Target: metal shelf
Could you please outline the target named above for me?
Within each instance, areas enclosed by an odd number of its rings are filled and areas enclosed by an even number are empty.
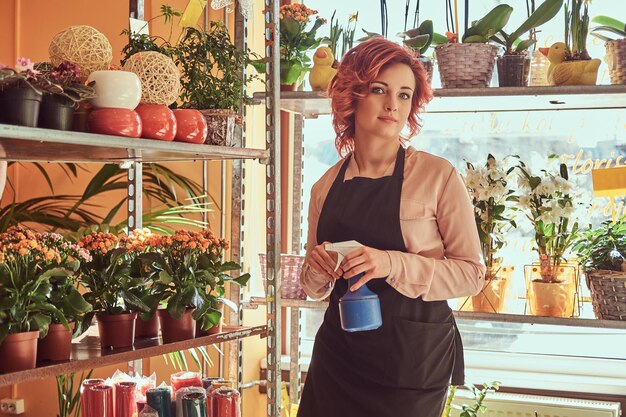
[[[461,320],[521,323],[551,325],[614,329],[626,329],[626,321],[589,319],[583,318],[562,318],[512,314],[498,313],[482,313],[466,311],[454,311],[455,319]],[[281,299],[281,306],[285,307],[319,309],[325,309],[329,303],[325,301],[299,300],[292,299]],[[266,299],[261,297],[253,297],[242,303],[242,308],[255,309],[260,305],[266,305]]]
[[[270,151],[263,149],[239,148],[177,142],[170,142],[140,138],[136,139],[116,136],[26,127],[0,124],[0,160],[19,161],[119,163],[127,161],[150,162],[169,162],[195,160],[256,159],[263,161],[267,160]]]
[[[613,109],[626,108],[626,85],[599,85],[595,86],[574,86],[506,87],[498,87],[474,89],[433,89],[434,99],[426,106],[426,113],[464,113],[487,112],[540,111],[599,109]],[[281,93],[280,105],[282,110],[303,115],[310,118],[330,113],[330,100],[326,97],[324,92],[314,92],[299,91]],[[255,93],[254,98],[258,104],[265,99],[265,93]]]
[[[4,374],[0,374],[0,386],[15,384],[78,371],[91,369],[113,364],[121,363],[159,355],[170,352],[188,349],[194,347],[210,345],[256,335],[266,336],[267,325],[251,327],[224,326],[223,332],[213,335],[171,343],[165,344],[158,338],[137,340],[132,348],[108,350],[101,349],[98,337],[89,335],[85,337],[79,342],[73,344],[72,356],[69,361],[44,365],[34,369]]]

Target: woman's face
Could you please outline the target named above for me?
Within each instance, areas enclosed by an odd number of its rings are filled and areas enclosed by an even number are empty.
[[[409,117],[411,110],[412,97],[416,87],[415,77],[410,67],[405,64],[397,63],[388,66],[381,71],[378,76],[369,86],[368,95],[358,103],[355,113],[355,141],[366,140],[376,138],[397,140]]]

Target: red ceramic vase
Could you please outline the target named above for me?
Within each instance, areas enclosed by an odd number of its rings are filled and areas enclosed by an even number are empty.
[[[142,138],[154,139],[168,141],[173,141],[176,135],[177,129],[177,120],[172,111],[166,105],[154,104],[140,104],[135,110],[139,115],[141,119],[143,127],[142,134]]]
[[[175,141],[178,141],[190,143],[201,144],[205,142],[208,132],[207,122],[202,113],[194,109],[177,109],[173,111],[177,121],[177,130],[175,138]]]
[[[135,138],[140,138],[142,131],[142,122],[138,114],[134,110],[117,108],[103,108],[93,110],[88,117],[88,128],[89,132],[96,133],[119,136],[123,136]]]

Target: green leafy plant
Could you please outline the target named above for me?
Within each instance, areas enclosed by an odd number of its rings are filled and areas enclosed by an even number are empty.
[[[403,38],[403,44],[411,48],[422,58],[430,46],[433,40],[433,25],[432,20],[424,20],[418,27],[399,34],[397,35]]]
[[[337,61],[340,61],[347,51],[352,48],[354,42],[354,38],[356,30],[356,24],[358,20],[358,12],[350,14],[347,25],[345,27],[339,24],[339,19],[335,20],[336,10],[332,14],[330,21],[330,32],[329,36],[322,39],[322,42],[327,43]],[[341,49],[339,49],[339,45],[341,45]]]
[[[56,381],[59,412],[56,417],[80,417],[81,413],[80,389],[83,380],[90,378],[94,370],[90,370],[87,374],[81,373],[78,384],[74,385],[75,373],[56,376]]]
[[[80,79],[80,69],[74,64],[68,61],[63,61],[55,66],[48,62],[37,63],[34,70],[38,71],[38,78],[46,81],[44,89],[45,93],[60,95],[70,100],[75,103],[95,97],[94,82],[85,85]]]
[[[21,57],[17,59],[15,68],[10,68],[0,63],[0,92],[13,88],[29,88],[38,94],[42,94],[42,80],[38,78],[38,72],[34,67],[34,63],[28,58]]]
[[[588,10],[589,0],[565,0],[565,31],[564,36],[567,47],[566,56],[566,60],[586,60],[590,59],[586,46],[589,27],[589,17]]]
[[[622,271],[622,265],[625,261],[624,254],[626,254],[626,216],[622,216],[615,221],[611,220],[606,220],[599,226],[594,228],[590,224],[588,229],[583,232],[580,239],[576,242],[573,249],[577,254],[582,265],[587,271],[594,270],[603,270]]]
[[[8,333],[17,333],[38,330],[43,338],[47,333],[49,324],[55,319],[69,329],[68,322],[63,312],[51,303],[48,298],[52,290],[51,277],[58,277],[71,276],[73,272],[70,265],[65,265],[62,255],[58,249],[46,246],[46,240],[31,230],[20,227],[12,227],[7,232],[0,234],[0,344]]]
[[[504,47],[506,55],[518,54],[523,53],[530,47],[536,43],[536,39],[530,38],[523,40],[518,39],[523,35],[544,24],[554,18],[561,8],[563,3],[563,0],[545,0],[518,28],[509,34],[503,28],[489,38],[490,40]]]
[[[608,16],[599,15],[591,19],[591,22],[595,23],[599,26],[594,26],[591,30],[591,35],[606,42],[613,40],[626,38],[626,23]],[[612,35],[617,35],[617,37],[613,36],[609,36],[599,33],[601,32],[608,33]]]

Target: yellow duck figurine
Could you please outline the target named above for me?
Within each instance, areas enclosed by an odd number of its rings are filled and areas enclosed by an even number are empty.
[[[309,74],[309,83],[314,91],[325,91],[337,71],[336,69],[332,67],[334,60],[334,56],[331,49],[326,46],[321,46],[316,51],[313,57],[314,64]]]
[[[600,59],[569,61],[564,61],[567,47],[565,43],[561,42],[556,42],[549,48],[539,48],[542,54],[546,56],[550,63],[547,75],[547,80],[550,85],[595,85],[598,71],[601,61]]]

